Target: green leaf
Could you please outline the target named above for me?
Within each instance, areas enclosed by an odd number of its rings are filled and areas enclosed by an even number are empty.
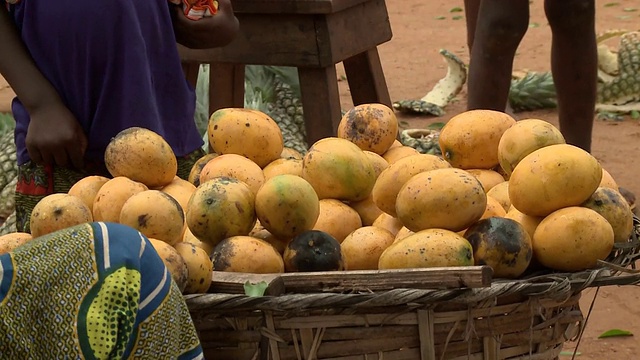
[[[245,295],[246,295],[250,297],[259,297],[264,296],[264,294],[268,286],[267,282],[263,281],[262,281],[258,283],[252,283],[248,281],[242,286],[244,287]]]
[[[451,11],[448,12],[452,13],[459,12],[463,12],[463,9],[460,7],[455,7],[449,10]]]
[[[434,18],[437,20],[443,20],[447,18],[444,16],[438,16]]]
[[[453,15],[452,20],[460,20],[464,18],[463,16],[454,16]]]
[[[634,335],[630,331],[617,329],[612,329],[605,332],[598,336],[598,338],[619,337],[633,336]]]
[[[633,12],[637,11],[637,8],[634,8],[627,7],[623,8],[623,11],[626,12]]]
[[[640,119],[640,111],[636,110],[632,110],[630,113],[630,117],[635,120]]]
[[[603,6],[606,7],[612,7],[617,6],[620,4],[616,2],[609,2],[611,3],[607,3]]]
[[[574,351],[561,351],[559,355],[562,356],[572,356],[574,355]],[[581,354],[581,352],[575,352],[575,356],[580,356]]]
[[[528,24],[529,28],[535,28],[539,27],[539,23],[533,22],[534,23],[530,23],[529,26]]]

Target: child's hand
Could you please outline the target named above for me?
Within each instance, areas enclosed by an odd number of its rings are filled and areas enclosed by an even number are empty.
[[[202,49],[220,47],[224,46],[231,42],[237,34],[239,29],[239,25],[238,20],[234,14],[230,0],[218,0],[218,11],[215,15],[197,20],[188,19],[184,14],[182,6],[172,6],[174,29],[178,43],[193,49]]]
[[[72,113],[61,102],[55,102],[30,114],[31,118],[26,137],[26,147],[30,157],[33,162],[43,164],[53,164],[64,167],[73,167],[80,170],[83,166],[83,159],[87,146],[87,139],[82,128]]]

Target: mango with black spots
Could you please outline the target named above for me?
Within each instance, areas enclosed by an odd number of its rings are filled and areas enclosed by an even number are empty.
[[[523,213],[533,216],[545,216],[561,208],[580,205],[588,199],[596,190],[601,182],[603,174],[600,163],[593,155],[578,147],[566,143],[546,146],[534,151],[521,160],[515,168],[509,179],[509,198],[513,206]]]
[[[347,270],[376,270],[378,267],[378,263],[380,256],[394,241],[394,235],[386,229],[372,226],[366,226],[357,229],[347,235],[341,243],[341,250],[347,266]]]
[[[196,187],[200,185],[200,175],[202,170],[207,163],[211,160],[220,155],[216,153],[209,153],[204,155],[198,159],[196,161],[192,167],[190,173],[188,177],[188,181],[192,183]]]
[[[177,174],[177,159],[173,150],[166,140],[156,133],[148,129],[140,127],[130,127],[119,132],[115,137],[111,139],[106,148],[104,158],[106,168],[113,177],[124,176],[134,181],[142,183],[151,188],[161,187],[171,182]]]
[[[152,238],[148,238],[150,242],[162,260],[171,275],[172,278],[180,290],[180,291],[184,291],[188,283],[189,275],[189,269],[185,260],[175,248],[164,241]]]
[[[573,206],[557,210],[545,217],[536,228],[533,238],[533,245],[534,255],[537,261],[546,268],[560,271],[575,272],[593,268],[598,265],[598,261],[606,259],[613,249],[614,241],[614,232],[612,227],[606,219],[594,210],[581,206]]]
[[[627,201],[622,194],[618,191],[608,187],[599,187],[582,206],[591,209],[595,211],[606,219],[612,227],[614,234],[614,242],[628,242],[634,229],[633,220],[633,214]]]
[[[505,131],[500,140],[498,146],[498,154],[500,166],[509,177],[521,160],[534,151],[546,146],[558,144],[566,144],[565,140],[559,129],[552,124],[546,121],[538,119],[522,119]]]
[[[90,175],[83,178],[78,181],[69,189],[67,193],[71,195],[75,196],[79,198],[88,206],[89,210],[93,213],[93,203],[97,194],[101,187],[109,181],[109,178],[103,176],[95,175]]]
[[[265,181],[275,176],[285,174],[300,176],[302,175],[302,159],[292,158],[279,158],[268,164],[263,170],[264,177]]]
[[[390,269],[397,269],[443,267],[470,266],[474,265],[473,252],[471,244],[463,237],[449,230],[443,229],[428,229],[413,233],[390,245],[380,256],[378,266],[379,270]]]
[[[165,186],[160,189],[164,193],[168,194],[177,201],[185,212],[189,201],[191,197],[195,191],[197,187],[192,183],[177,176],[176,176],[172,182]]]
[[[358,212],[343,202],[335,199],[323,199],[319,201],[319,215],[315,224],[312,229],[326,232],[332,236],[341,243],[352,232],[362,227],[362,221]]]
[[[303,156],[300,152],[292,148],[286,147],[284,147],[282,152],[280,156],[280,158],[287,159],[295,159],[302,160]]]
[[[377,207],[373,200],[373,196],[369,195],[368,197],[362,200],[358,201],[352,201],[348,203],[350,207],[354,209],[359,215],[363,226],[368,226],[372,225],[379,216],[384,213],[384,212]]]
[[[304,179],[295,175],[283,174],[274,177],[266,181],[264,185],[257,191],[255,202],[255,211],[261,225],[277,238],[284,239],[290,239],[299,234],[314,227],[318,219],[320,211],[319,199],[313,187]]]
[[[187,283],[183,292],[186,294],[207,293],[212,281],[213,264],[207,252],[203,249],[193,244],[185,242],[181,242],[174,245],[174,247],[184,260],[188,269],[188,274]]]
[[[15,232],[7,234],[0,236],[0,255],[6,253],[11,252],[18,247],[28,242],[34,238],[30,233],[22,232]]]
[[[262,226],[258,220],[253,230],[250,232],[249,236],[266,241],[270,244],[282,255],[290,239],[281,239],[275,236]]]
[[[507,213],[511,207],[511,201],[509,197],[509,192],[508,188],[509,184],[508,180],[495,185],[488,191],[486,193],[488,197],[491,197],[498,201]]]
[[[119,223],[133,228],[150,238],[166,241],[170,246],[182,241],[185,228],[186,225],[184,211],[181,205],[173,197],[168,194],[158,190],[146,190],[132,196],[123,204],[119,218]]]
[[[261,274],[280,273],[284,273],[284,262],[279,252],[271,245],[263,240],[248,236],[234,236],[225,239],[216,245],[211,257],[214,271],[235,272]]]
[[[127,200],[132,196],[143,191],[150,190],[147,186],[142,183],[135,181],[123,176],[118,176],[109,180],[100,187],[95,196],[92,208],[93,221],[114,222],[118,223],[122,207]]]
[[[291,272],[339,271],[340,270],[345,270],[346,267],[341,249],[340,243],[328,233],[318,230],[310,230],[301,233],[295,237],[290,241],[285,249],[283,257],[286,271]]]
[[[426,171],[444,168],[451,168],[450,164],[437,156],[429,154],[418,154],[408,156],[400,159],[395,162],[382,171],[377,178],[371,193],[374,202],[379,209],[392,216],[397,216],[396,209],[396,201],[399,191],[407,181],[415,175]]]
[[[393,146],[381,156],[390,164],[392,164],[403,158],[408,156],[421,154],[420,152],[413,147],[407,146],[401,144],[397,146]]]
[[[210,117],[207,130],[209,143],[214,152],[220,154],[237,154],[247,157],[262,168],[271,162],[280,157],[284,149],[284,142],[281,130],[276,122],[265,113],[258,110],[242,108],[225,108],[215,111]]]
[[[202,183],[216,177],[226,176],[237,179],[247,184],[255,195],[259,188],[264,184],[265,178],[262,168],[257,164],[246,157],[235,154],[223,154],[209,161],[203,168],[200,174],[200,182]]]
[[[500,140],[505,131],[516,123],[515,119],[503,112],[491,110],[478,109],[463,112],[451,118],[441,130],[439,137],[439,144],[443,158],[456,168],[467,169],[491,169],[499,164],[498,147]]]
[[[302,177],[312,185],[320,199],[328,198],[349,201],[357,201],[362,200],[369,196],[376,180],[375,169],[367,155],[358,146],[347,140],[334,137],[328,137],[320,140],[313,144],[303,158]]]
[[[73,226],[93,221],[93,216],[87,205],[80,198],[63,193],[54,193],[44,197],[36,204],[32,210],[30,220],[30,234],[35,238],[60,230]]]
[[[237,179],[223,176],[214,178],[197,187],[189,202],[186,214],[186,223],[193,235],[202,241],[214,246],[224,239],[235,235],[247,235],[253,228],[257,220],[255,208],[255,196],[247,184]]]
[[[363,150],[371,151],[377,154],[382,155],[389,149],[396,139],[398,135],[398,122],[393,109],[383,104],[377,103],[368,103],[354,106],[345,113],[342,118],[337,129],[337,137],[351,141]]]
[[[490,217],[481,220],[470,226],[466,231],[464,236],[472,246],[475,265],[488,265],[493,269],[494,277],[514,279],[520,277],[529,267],[533,254],[531,238],[525,228],[515,220],[501,217]]]
[[[396,201],[396,208],[397,218],[409,229],[415,232],[431,228],[447,229],[456,232],[465,229],[481,218],[487,207],[487,196],[479,180],[474,176],[464,170],[453,168],[444,168],[419,173],[410,178],[399,191]]]

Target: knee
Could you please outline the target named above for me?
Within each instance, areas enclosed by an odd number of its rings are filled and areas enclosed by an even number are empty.
[[[548,21],[551,28],[566,31],[581,33],[594,27],[595,19],[595,0],[545,0],[545,13]]]

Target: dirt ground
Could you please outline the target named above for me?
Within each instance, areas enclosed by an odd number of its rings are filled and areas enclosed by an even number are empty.
[[[467,62],[468,58],[463,12],[449,12],[453,7],[462,7],[462,1],[386,0],[393,31],[393,39],[379,48],[383,66],[392,100],[413,99],[423,97],[446,72],[446,66],[437,51],[442,48],[452,51]],[[580,354],[577,359],[589,360],[604,359],[638,359],[640,344],[635,337],[597,338],[601,333],[614,328],[627,330],[640,336],[640,287],[608,287],[600,289],[578,350]],[[596,120],[594,130],[593,153],[621,185],[640,195],[640,166],[638,158],[640,154],[640,127],[638,121],[627,118],[621,122],[604,121]],[[533,0],[531,4],[531,25],[515,58],[514,70],[548,71],[550,54],[550,31],[544,16],[542,0]],[[638,29],[640,22],[640,4],[635,0],[597,0],[597,32],[609,29]],[[432,122],[441,122],[464,110],[466,103],[466,94],[464,89],[456,101],[447,107],[445,116],[437,118],[401,116],[401,120],[407,121],[411,127],[419,127]],[[541,118],[557,125],[557,112],[549,110],[516,114],[521,118]],[[4,81],[0,77],[0,111],[7,111],[13,94]],[[590,289],[583,292],[582,302],[583,312],[586,316],[597,290]],[[346,80],[340,83],[343,107],[348,108],[352,105]],[[568,343],[565,348],[569,350],[575,347],[575,343]],[[343,69],[338,66],[339,75],[344,75]],[[561,356],[566,360],[571,356]]]
[[[464,13],[449,11],[456,7],[462,7],[462,1],[386,0],[393,32],[393,40],[378,47],[392,101],[421,98],[446,74],[446,65],[438,53],[439,49],[443,48],[453,52],[467,63],[469,58],[466,45],[466,32],[464,18]],[[611,329],[624,329],[640,336],[640,288],[631,285],[600,288],[578,349],[577,359],[587,360],[614,359],[640,359],[640,342],[634,337],[619,337],[598,339],[599,334]],[[619,183],[640,196],[640,166],[638,158],[640,154],[640,123],[628,117],[622,122],[595,120],[592,152]],[[514,64],[514,70],[549,71],[551,32],[544,15],[543,0],[532,0],[531,5],[531,25],[518,51]],[[640,3],[634,0],[597,0],[597,32],[613,29],[625,29],[634,30],[640,28]],[[420,127],[431,122],[444,122],[466,108],[466,89],[459,94],[457,101],[446,107],[446,115],[442,117],[419,117],[401,116],[401,120],[408,122],[410,127]],[[557,112],[553,110],[517,113],[518,118],[541,118],[557,125]],[[582,294],[581,306],[585,317],[596,294],[596,289],[589,289]],[[351,104],[346,81],[341,81],[341,92],[343,107],[348,108]],[[568,352],[575,347],[576,343],[567,343],[565,347]],[[610,45],[617,46],[617,38]],[[339,68],[340,76],[345,73]],[[562,356],[563,360],[572,356]]]

